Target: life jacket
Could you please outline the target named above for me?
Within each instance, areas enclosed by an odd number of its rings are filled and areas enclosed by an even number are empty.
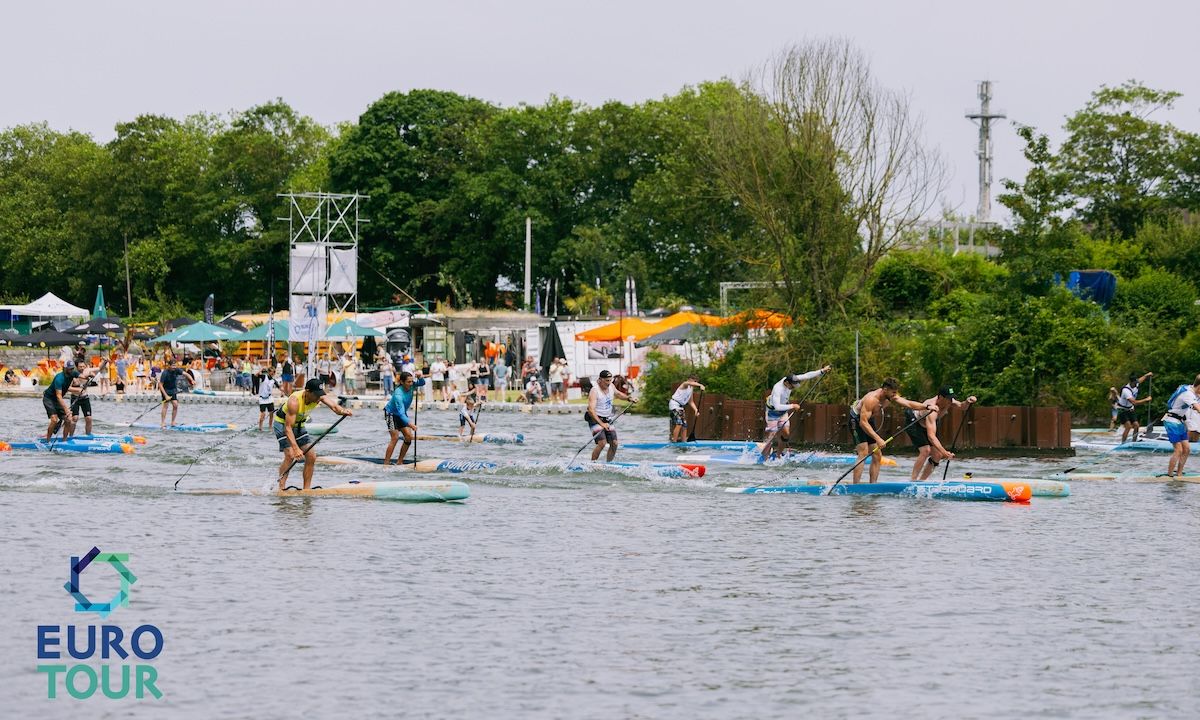
[[[282,423],[286,422],[287,404],[293,398],[297,398],[298,410],[296,417],[296,426],[303,425],[308,419],[309,414],[320,404],[319,400],[310,404],[304,403],[304,397],[305,391],[302,389],[293,392],[283,404],[275,413],[275,418]]]

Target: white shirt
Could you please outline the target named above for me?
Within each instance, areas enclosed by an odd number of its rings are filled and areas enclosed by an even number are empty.
[[[1186,417],[1186,411],[1191,408],[1200,401],[1194,390],[1190,387],[1178,395],[1167,412]]]
[[[607,393],[601,391],[598,385],[592,389],[590,397],[595,397],[595,416],[599,419],[612,417],[613,413],[613,403],[615,392],[615,387],[610,385]]]
[[[688,385],[681,385],[674,393],[670,399],[669,404],[669,410],[676,410],[681,409],[691,402],[694,390],[694,386]]]
[[[264,376],[260,382],[259,397],[262,402],[270,402],[275,384],[275,380],[271,377]]]
[[[1128,410],[1134,408],[1134,402],[1137,398],[1139,390],[1136,386],[1127,385],[1122,388],[1119,398],[1117,402],[1117,406],[1122,409]]]
[[[557,363],[551,365],[549,372],[549,382],[554,383],[561,383],[562,381],[563,369],[561,365]]]
[[[431,378],[434,381],[443,381],[446,370],[446,365],[439,360],[433,363],[430,368]]]

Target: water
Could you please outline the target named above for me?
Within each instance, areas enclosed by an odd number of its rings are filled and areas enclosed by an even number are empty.
[[[307,716],[678,718],[908,717],[919,718],[1110,717],[1195,717],[1200,710],[1200,639],[1195,620],[1200,602],[1200,486],[1076,482],[1068,499],[1037,498],[1028,506],[887,498],[742,496],[719,492],[721,486],[775,482],[780,469],[717,466],[703,479],[682,480],[602,474],[467,476],[473,496],[463,504],[404,504],[369,500],[190,496],[172,493],[171,486],[201,449],[225,441],[193,467],[181,487],[268,487],[278,458],[271,436],[252,432],[235,435],[154,434],[136,456],[17,455],[0,458],[0,512],[6,573],[0,588],[0,717],[265,718]],[[127,628],[153,622],[166,638],[157,666],[162,700],[47,697],[45,675],[36,673],[36,625],[101,622],[75,612],[64,590],[69,558],[93,547],[131,554],[132,600],[107,620]],[[580,417],[484,413],[479,430],[526,433],[525,447],[419,442],[420,456],[562,459],[587,439]],[[363,410],[319,446],[326,453],[378,443],[384,436],[378,410]],[[1088,459],[1060,460],[963,461],[980,475],[1040,476]],[[43,427],[38,401],[0,400],[10,438],[31,435]],[[201,405],[181,408],[181,421],[254,423],[256,409]],[[623,438],[657,439],[664,422],[626,416],[619,423]],[[421,411],[424,432],[454,432],[454,413]],[[97,415],[129,420],[146,406],[97,403]],[[319,466],[318,483],[366,477],[361,471]],[[1122,465],[1161,471],[1166,457],[1121,456]],[[836,478],[843,469],[800,469],[793,474]],[[630,452],[620,457],[666,460],[675,452]],[[885,477],[906,477],[910,460],[902,459]],[[83,575],[106,591],[106,577]]]

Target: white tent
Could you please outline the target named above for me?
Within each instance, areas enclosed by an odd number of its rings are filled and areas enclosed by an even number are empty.
[[[29,304],[11,307],[11,312],[16,315],[28,317],[65,317],[69,318],[90,316],[90,310],[72,305],[49,292],[40,298]]]

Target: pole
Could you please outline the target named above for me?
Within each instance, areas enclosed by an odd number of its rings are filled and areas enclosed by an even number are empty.
[[[526,230],[525,243],[524,284],[524,306],[526,311],[530,309],[531,295],[531,218],[527,216],[525,226]]]
[[[132,317],[133,313],[129,262],[127,235],[123,235],[125,269],[127,289],[127,307],[130,318]]]

